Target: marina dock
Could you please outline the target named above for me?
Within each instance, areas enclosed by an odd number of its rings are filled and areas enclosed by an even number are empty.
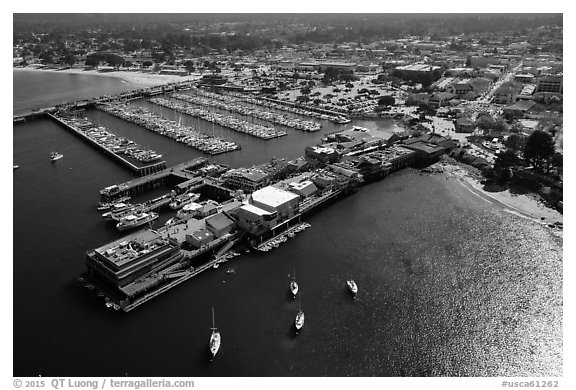
[[[138,166],[107,147],[97,142],[93,139],[89,137],[80,130],[62,118],[56,116],[51,113],[45,113],[48,117],[76,135],[105,154],[112,157],[113,159],[137,174],[143,176],[162,170],[166,168],[165,161],[156,162],[142,166]]]
[[[191,96],[179,94],[173,96],[175,100],[170,100],[162,98],[157,98],[149,99],[152,103],[169,108],[175,111],[182,113],[211,122],[238,132],[248,134],[252,136],[267,140],[287,135],[287,132],[283,130],[278,130],[271,126],[265,126],[251,123],[245,120],[238,119],[231,115],[225,115],[217,113],[212,110],[207,110],[201,107],[194,107],[196,100]]]
[[[208,134],[188,126],[184,126],[174,121],[162,117],[144,108],[126,104],[119,101],[112,102],[98,105],[101,110],[129,122],[134,123],[148,130],[167,137],[208,154],[213,155],[229,152],[242,148],[231,140],[226,140],[218,137],[212,134]],[[151,102],[161,105],[165,99],[157,98],[151,98]]]

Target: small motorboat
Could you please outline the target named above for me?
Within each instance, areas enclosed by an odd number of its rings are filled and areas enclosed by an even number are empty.
[[[62,158],[63,156],[63,154],[57,152],[53,152],[50,154],[50,158],[52,162],[54,162]]]

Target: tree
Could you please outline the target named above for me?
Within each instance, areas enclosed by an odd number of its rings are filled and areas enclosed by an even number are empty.
[[[39,55],[39,59],[43,60],[44,63],[51,63],[53,62],[54,52],[50,50],[46,50]]]
[[[378,105],[381,106],[390,106],[395,104],[395,99],[393,96],[389,95],[385,95],[381,97],[380,97],[378,101]]]
[[[563,166],[563,157],[562,153],[556,152],[552,155],[550,162],[553,167],[558,168],[562,168]]]
[[[142,63],[142,67],[147,68],[153,65],[154,64],[150,61],[145,61]]]
[[[515,152],[519,152],[523,151],[524,148],[526,143],[526,139],[517,134],[512,134],[506,140],[504,145],[509,149]]]
[[[498,156],[494,163],[494,173],[500,178],[505,181],[511,179],[510,168],[518,165],[519,160],[515,153],[511,150],[506,150],[498,155]]]
[[[530,162],[536,169],[541,170],[547,169],[550,159],[554,152],[554,143],[551,135],[546,132],[540,130],[536,130],[528,137],[524,151],[524,158]]]
[[[195,71],[194,61],[190,60],[188,60],[183,63],[183,64],[186,69],[189,72],[187,73],[191,73]]]
[[[93,67],[98,66],[99,62],[99,60],[97,57],[93,56],[87,56],[85,61],[85,65],[91,67]]]
[[[306,86],[302,88],[301,87],[300,92],[303,94],[301,95],[306,95],[310,94],[311,90],[309,86]]]
[[[66,64],[70,66],[72,66],[75,64],[76,60],[75,56],[70,52],[68,52],[64,55],[63,62]]]

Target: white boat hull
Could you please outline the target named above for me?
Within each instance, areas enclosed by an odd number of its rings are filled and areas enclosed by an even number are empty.
[[[211,336],[210,341],[210,351],[213,357],[215,357],[220,347],[221,341],[221,337],[219,332],[215,331],[214,331]]]
[[[347,280],[347,285],[352,294],[356,295],[358,291],[358,290],[357,286],[353,280],[349,280],[348,282]]]
[[[294,297],[296,297],[297,293],[298,293],[299,287],[297,282],[293,281],[294,282],[290,282],[290,287],[289,285],[290,290]]]
[[[300,310],[297,314],[295,321],[295,326],[296,330],[300,330],[303,327],[305,319],[304,312]]]

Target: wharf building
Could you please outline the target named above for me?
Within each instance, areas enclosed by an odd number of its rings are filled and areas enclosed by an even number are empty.
[[[300,197],[298,194],[272,186],[268,186],[252,193],[249,203],[245,204],[238,208],[234,214],[238,227],[253,235],[258,236],[268,232],[278,225],[292,218],[299,213],[299,205]]]
[[[234,245],[245,239],[255,247],[287,230],[291,224],[297,224],[302,216],[331,200],[355,190],[366,180],[377,180],[392,172],[419,162],[430,162],[449,149],[454,142],[435,133],[403,139],[396,137],[391,144],[385,145],[378,143],[344,154],[336,161],[328,163],[318,161],[319,166],[311,171],[296,173],[282,179],[267,177],[268,184],[260,183],[263,187],[252,190],[250,195],[230,199],[220,204],[210,201],[195,209],[193,216],[176,222],[176,224],[137,232],[86,253],[87,277],[108,297],[118,303],[121,308],[128,311],[166,290],[211,267]],[[289,166],[276,160],[272,166]],[[346,142],[347,138],[337,138]],[[283,172],[283,168],[273,173]]]
[[[165,239],[156,231],[147,229],[122,238],[86,253],[86,262],[88,274],[91,278],[101,282],[117,295],[122,292],[128,295],[130,291],[122,291],[129,285],[145,275],[159,271],[183,259],[179,244],[174,239]]]
[[[239,189],[249,193],[253,192],[268,185],[273,181],[287,175],[293,168],[285,159],[272,159],[270,162],[249,168],[243,168],[231,169],[222,176],[224,183],[227,187],[234,189]]]
[[[234,199],[217,206],[207,203],[210,207],[195,214],[194,218],[190,218],[175,225],[142,230],[86,253],[87,276],[104,294],[118,302],[122,308],[133,305],[148,294],[169,284],[179,277],[190,274],[202,266],[206,268],[207,264],[202,264],[207,255],[213,254],[218,249],[235,238],[238,231],[235,220],[229,213],[241,206],[242,202]]]

